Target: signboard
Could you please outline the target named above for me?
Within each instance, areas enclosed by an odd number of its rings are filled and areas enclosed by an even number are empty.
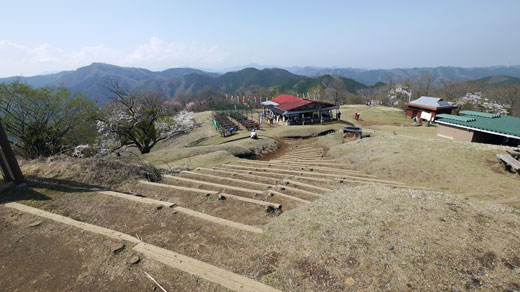
[[[421,119],[425,120],[430,121],[432,120],[432,116],[431,113],[423,111],[421,113]]]

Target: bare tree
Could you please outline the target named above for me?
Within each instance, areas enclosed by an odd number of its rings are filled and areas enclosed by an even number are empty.
[[[168,115],[166,108],[163,104],[166,100],[162,94],[155,91],[133,92],[129,92],[125,89],[117,82],[110,82],[108,89],[113,93],[113,97],[112,102],[103,108],[97,124],[98,130],[102,136],[101,140],[102,148],[114,151],[123,147],[137,147],[142,154],[149,153],[152,148],[159,142],[172,137],[177,134],[191,130],[193,124],[184,119],[176,119]],[[182,112],[179,116],[183,116]]]
[[[497,100],[503,103],[507,107],[509,108],[509,113],[512,115],[520,115],[520,85],[518,84],[510,83],[494,90],[492,90]]]
[[[327,87],[325,90],[325,95],[327,99],[328,100],[332,101],[336,104],[340,104],[345,102],[348,94],[345,84],[341,78],[337,77],[332,77],[332,78],[327,85]]]
[[[415,80],[415,83],[412,89],[412,93],[415,98],[417,98],[421,96],[429,96],[432,85],[433,79],[433,75],[430,73],[421,76]]]

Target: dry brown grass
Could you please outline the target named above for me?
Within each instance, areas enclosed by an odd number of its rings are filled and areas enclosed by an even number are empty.
[[[322,125],[309,125],[301,126],[303,125],[285,126],[281,126],[269,129],[266,129],[265,135],[270,137],[285,138],[297,137],[298,138],[304,138],[315,137],[325,132],[338,130],[343,128],[344,124],[334,122]]]
[[[520,217],[519,210],[486,202],[518,196],[520,181],[517,175],[507,173],[497,161],[494,154],[505,151],[505,147],[430,139],[432,128],[399,127],[401,123],[409,122],[399,110],[381,107],[361,108],[347,107],[343,115],[360,110],[367,126],[377,130],[370,138],[343,143],[343,134],[339,132],[308,140],[295,140],[282,142],[286,145],[315,143],[327,149],[329,155],[353,169],[376,175],[383,179],[400,181],[412,185],[440,189],[444,193],[396,189],[373,185],[348,188],[340,188],[302,208],[290,210],[270,222],[261,237],[245,235],[239,239],[246,242],[236,256],[228,257],[244,268],[243,273],[286,291],[509,291],[520,290],[520,256],[517,251],[520,244]],[[245,133],[223,139],[208,125],[207,114],[202,114],[205,126],[155,149],[150,154],[138,157],[159,165],[167,161],[170,165],[188,168],[200,166],[206,167],[234,160],[236,156],[246,156],[278,149],[278,143],[274,138],[293,136],[314,136],[328,129],[340,129],[343,124],[270,128],[260,132],[260,140],[240,139]],[[139,170],[120,162],[111,161],[101,166],[90,160],[69,159],[51,161],[39,160],[21,163],[23,170],[27,175],[61,178],[88,183],[111,185],[123,184],[138,179],[143,175]],[[212,250],[211,255],[218,254],[218,250]],[[392,135],[395,128],[398,136]]]
[[[329,146],[328,154],[340,160],[354,169],[377,175],[377,177],[405,182],[410,185],[422,186],[431,188],[444,190],[480,200],[492,200],[507,199],[519,195],[520,183],[519,176],[506,172],[494,154],[504,152],[507,147],[500,146],[415,137],[377,132],[373,137],[346,143],[341,143],[342,139],[336,136],[320,138],[322,144]]]
[[[286,212],[268,225],[261,247],[263,255],[258,257],[258,265],[274,256],[276,261],[271,267],[271,272],[263,280],[287,291],[453,291],[477,290],[482,291],[504,291],[508,288],[519,289],[520,278],[515,269],[520,266],[520,258],[517,252],[520,245],[520,219],[513,209],[500,206],[477,203],[441,193],[413,191],[371,185],[359,187],[338,189],[332,194],[313,202],[310,206]]]
[[[264,136],[259,138],[258,140],[252,140],[248,138],[241,139],[225,143],[214,145],[187,147],[174,149],[172,148],[163,148],[142,156],[142,159],[151,163],[154,165],[162,165],[166,163],[173,165],[183,165],[193,157],[217,152],[224,151],[234,156],[243,157],[258,155],[276,150],[278,146],[278,142],[276,140]]]
[[[382,106],[351,105],[345,105],[340,108],[342,114],[341,119],[355,124],[363,126],[382,125],[413,126],[413,121],[405,116],[404,111],[398,108]],[[356,121],[353,114],[357,112],[360,113],[360,120]]]
[[[218,151],[212,152],[204,154],[196,155],[174,161],[172,163],[157,165],[158,168],[163,169],[176,168],[189,169],[193,169],[199,167],[208,167],[232,162],[238,160],[238,158],[234,156],[227,151],[220,150]]]
[[[66,156],[57,156],[46,159],[39,159],[28,161],[20,161],[21,168],[24,175],[28,177],[57,179],[99,186],[114,187],[125,184],[130,181],[141,179],[147,179],[151,181],[157,181],[161,180],[161,176],[158,170],[146,164],[126,163],[112,159],[94,158],[73,158]]]

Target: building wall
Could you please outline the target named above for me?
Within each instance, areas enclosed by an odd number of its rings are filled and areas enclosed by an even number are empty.
[[[472,142],[474,138],[474,132],[470,130],[463,129],[450,126],[441,124],[437,124],[437,136],[443,138],[454,140]]]
[[[460,141],[466,141],[468,142],[483,143],[501,145],[505,143],[505,140],[503,136],[477,131],[474,131],[456,127],[440,124],[438,124],[437,129],[437,136],[443,138]]]
[[[409,106],[406,110],[406,116],[412,119],[415,115],[418,119],[421,118],[421,114],[424,110],[424,112],[428,112],[432,114],[432,117],[434,117],[435,113],[435,111],[433,110],[421,108]]]
[[[475,132],[472,142],[483,143],[500,145],[504,143],[505,141],[505,137],[499,135],[495,135],[487,133],[481,132]]]
[[[428,112],[432,114],[432,119],[434,119],[436,114],[451,114],[453,108],[443,108],[434,110],[430,109],[416,107],[412,106],[408,106],[406,110],[406,116],[410,118],[414,118],[414,112],[418,119],[419,118],[421,117],[421,112],[423,111]]]
[[[453,109],[454,108],[440,108],[442,109],[437,109],[436,114],[451,114]]]

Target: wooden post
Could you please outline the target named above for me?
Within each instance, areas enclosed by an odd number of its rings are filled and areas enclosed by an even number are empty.
[[[0,121],[0,146],[3,154],[1,158],[2,162],[1,165],[5,175],[5,179],[8,181],[14,181],[15,184],[21,184],[25,182],[25,180],[19,166],[15,156],[13,152],[9,141]],[[6,168],[4,171],[4,167]]]

